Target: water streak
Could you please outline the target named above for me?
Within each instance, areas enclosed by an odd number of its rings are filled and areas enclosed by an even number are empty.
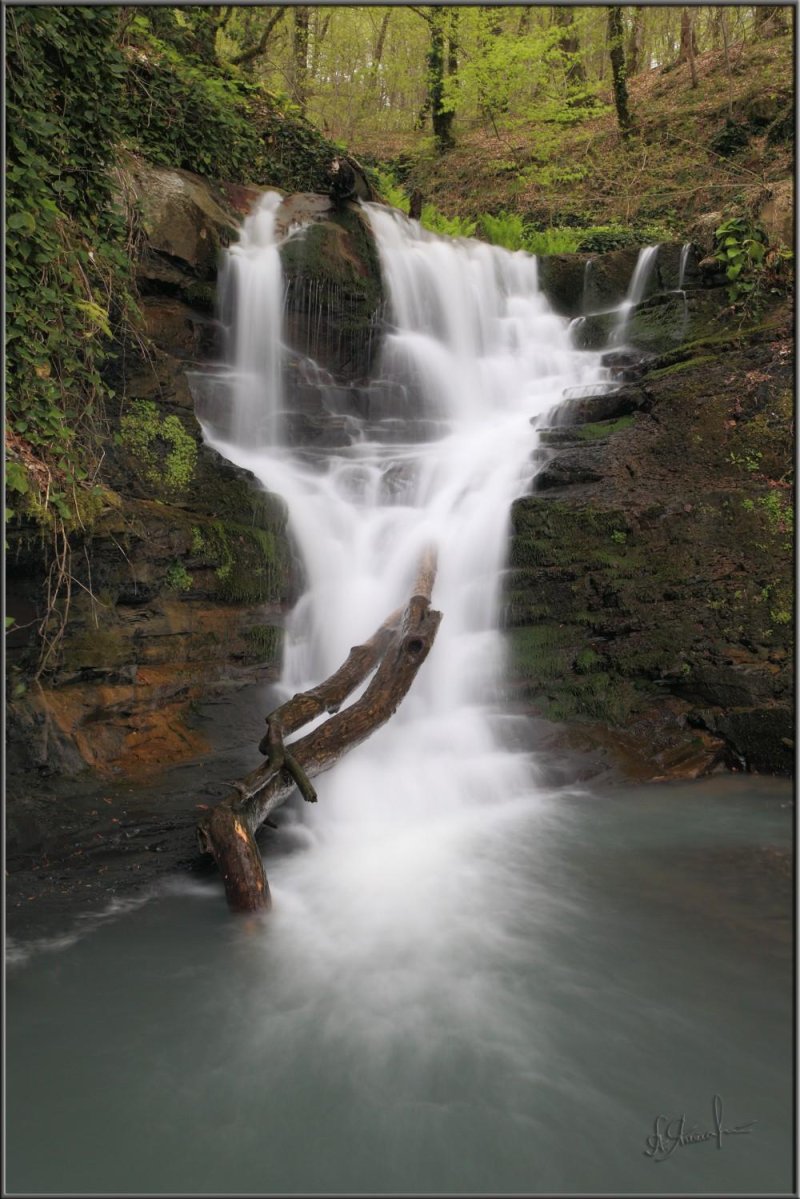
[[[679,265],[678,290],[682,290],[684,286],[684,282],[686,269],[690,252],[692,247],[691,243],[685,243],[682,247],[680,256]]]
[[[643,300],[656,260],[659,248],[658,244],[641,248],[636,262],[626,296],[619,308],[617,324],[611,338],[612,344],[623,344],[632,310]]]

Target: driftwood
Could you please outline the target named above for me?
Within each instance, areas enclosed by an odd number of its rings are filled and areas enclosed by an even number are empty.
[[[270,890],[254,834],[270,815],[297,788],[309,803],[317,798],[311,779],[332,767],[341,756],[368,738],[371,733],[388,721],[408,691],[435,638],[442,614],[429,607],[436,571],[436,554],[430,549],[424,553],[407,607],[392,613],[366,642],[352,648],[345,662],[332,676],[310,691],[298,693],[266,717],[267,731],[258,748],[267,760],[232,786],[237,794],[222,801],[199,823],[197,831],[201,850],[213,855],[222,876],[229,906],[236,911],[256,911],[270,907]],[[325,712],[331,718],[304,736],[286,746],[283,739]],[[340,711],[343,701],[373,674],[372,678],[360,699]]]

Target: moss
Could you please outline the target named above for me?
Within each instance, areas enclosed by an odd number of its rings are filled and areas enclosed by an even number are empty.
[[[693,369],[704,364],[716,362],[716,358],[711,355],[699,355],[667,366],[654,369],[648,372],[648,379],[658,379],[677,374],[688,369]]]
[[[282,655],[284,631],[280,627],[268,625],[251,627],[244,635],[249,647],[249,656],[253,661],[274,664],[279,664]]]
[[[210,520],[203,526],[194,526],[192,534],[192,550],[200,557],[202,564],[213,567],[222,599],[238,603],[280,602],[286,595],[290,570],[289,548],[285,538],[272,531],[253,525],[245,525],[230,521]]]
[[[180,592],[186,592],[192,588],[192,578],[181,562],[174,562],[167,570],[165,578],[165,585],[168,590]]]
[[[634,422],[634,416],[631,414],[612,420],[590,423],[578,426],[573,430],[575,437],[583,441],[595,441],[609,436],[630,427]]]
[[[179,417],[173,414],[160,418],[155,402],[139,399],[132,404],[129,412],[122,416],[120,424],[119,442],[129,456],[133,469],[161,498],[175,498],[185,493],[193,478],[197,459],[197,443],[184,427]]]
[[[63,642],[62,667],[66,670],[91,669],[106,669],[126,664],[132,660],[132,646],[129,638],[124,631],[93,628],[84,632],[72,635]]]
[[[603,659],[591,648],[587,648],[579,653],[575,660],[575,670],[579,673],[584,674],[596,669]]]

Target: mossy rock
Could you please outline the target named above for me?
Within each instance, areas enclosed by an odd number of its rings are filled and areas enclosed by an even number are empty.
[[[287,283],[287,314],[288,340],[294,349],[312,358],[343,383],[368,376],[377,349],[384,304],[384,294],[377,249],[368,223],[355,205],[346,204],[305,227],[302,232],[282,244],[281,256]]]

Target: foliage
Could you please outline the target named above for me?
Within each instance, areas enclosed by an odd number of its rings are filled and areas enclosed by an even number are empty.
[[[728,219],[715,229],[715,258],[726,267],[726,276],[731,284],[728,290],[731,305],[741,304],[746,315],[750,315],[763,306],[768,294],[779,294],[787,289],[789,283],[787,267],[793,260],[793,253],[785,246],[770,246],[765,232],[747,217],[737,215]]]
[[[69,529],[81,525],[78,492],[91,488],[104,432],[104,403],[112,393],[101,377],[112,335],[119,335],[134,317],[121,222],[114,209],[108,171],[119,134],[120,80],[126,66],[113,43],[117,14],[110,8],[8,8],[7,13],[7,96],[9,116],[7,154],[7,412],[6,441],[12,467],[7,484],[23,499],[23,507],[43,524]]]
[[[525,231],[522,217],[514,213],[502,212],[496,216],[484,213],[479,219],[479,225],[482,233],[491,244],[503,247],[510,250],[517,250],[525,248]]]
[[[386,170],[373,170],[369,172],[376,188],[381,197],[389,204],[407,214],[409,209],[409,197],[401,185],[397,183],[394,174]]]
[[[131,405],[131,411],[122,416],[120,423],[119,442],[134,460],[141,477],[158,492],[173,496],[185,490],[193,477],[197,456],[197,443],[184,428],[179,418],[173,414],[160,419],[155,402],[140,400]]]
[[[578,250],[581,243],[581,231],[568,228],[554,228],[539,230],[529,228],[525,235],[525,247],[530,253],[542,256],[551,254],[570,253]]]
[[[289,99],[248,80],[237,68],[209,61],[207,46],[204,54],[197,54],[197,33],[203,10],[148,8],[139,9],[125,24],[122,49],[128,66],[124,76],[125,100],[120,119],[123,134],[129,146],[153,161],[236,182],[269,183],[290,190],[321,190],[332,158],[340,148],[307,122]]]
[[[427,203],[423,205],[421,217],[421,224],[432,232],[456,238],[461,237],[473,237],[476,231],[476,221],[457,216],[449,217],[435,208],[432,204]]]

